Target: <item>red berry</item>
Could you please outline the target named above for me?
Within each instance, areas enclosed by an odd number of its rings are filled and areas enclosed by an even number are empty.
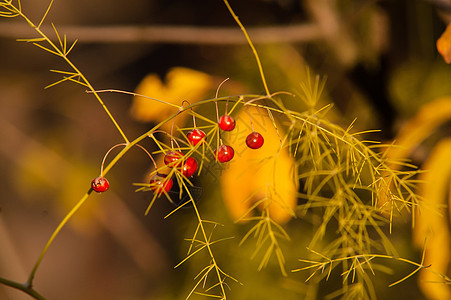
[[[235,127],[235,122],[234,118],[228,115],[224,115],[222,116],[221,116],[218,123],[220,128],[224,131],[230,131],[234,129]]]
[[[150,180],[151,187],[150,188],[153,192],[158,194],[159,195],[165,192],[167,193],[171,189],[173,184],[173,180],[171,178],[167,179],[167,174],[163,174],[157,173],[157,174],[153,176]]]
[[[192,176],[196,171],[198,166],[197,162],[194,158],[190,157],[188,157],[185,161],[183,165],[182,172],[183,175],[188,178]]]
[[[249,148],[253,149],[257,149],[261,147],[262,146],[264,142],[264,138],[263,137],[260,133],[256,132],[253,132],[249,134],[246,139],[246,144]]]
[[[181,152],[175,151],[171,151],[167,153],[164,158],[164,163],[168,166],[174,168],[172,167],[176,167],[181,163],[176,161],[178,161],[184,156]]]
[[[107,191],[109,188],[109,183],[107,179],[103,177],[98,177],[93,180],[92,179],[91,185],[92,189],[96,192],[98,192],[98,193]]]
[[[193,129],[187,133],[187,137],[190,143],[194,146],[203,141],[206,135],[204,131],[197,129]]]
[[[218,147],[219,148],[215,151],[215,155],[218,161],[222,163],[230,161],[234,156],[234,152],[233,148],[227,145],[222,145]]]

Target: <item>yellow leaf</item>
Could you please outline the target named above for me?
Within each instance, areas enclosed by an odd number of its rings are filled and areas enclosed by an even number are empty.
[[[251,213],[253,204],[265,198],[259,207],[268,205],[271,218],[278,223],[284,223],[291,219],[296,202],[297,194],[297,184],[293,178],[295,164],[293,159],[285,148],[280,149],[281,142],[279,136],[283,137],[283,133],[279,127],[277,132],[272,121],[265,110],[252,107],[246,107],[240,111],[236,117],[237,127],[227,138],[227,144],[235,148],[235,156],[228,167],[223,173],[221,179],[223,197],[227,207],[233,219],[239,219]],[[247,135],[252,132],[251,124],[249,115],[253,119],[253,130],[262,134],[265,140],[263,146],[259,149],[251,149],[246,147],[245,140]]]
[[[390,148],[389,151],[389,158],[393,160],[400,160],[407,158],[411,152],[434,131],[441,125],[451,119],[451,97],[446,97],[444,98],[440,98],[423,106],[414,118],[408,121],[401,129],[396,139],[396,147]]]
[[[204,73],[190,69],[181,67],[175,67],[169,71],[164,84],[157,74],[148,74],[139,84],[135,92],[139,94],[180,106],[184,100],[193,103],[204,98],[212,85],[210,76]],[[178,111],[176,107],[147,98],[135,95],[131,109],[131,113],[132,117],[139,121],[148,122],[154,122],[158,123],[163,121],[172,114]]]
[[[425,173],[420,174],[419,179],[423,182],[421,186],[420,193],[424,200],[427,206],[423,208],[417,218],[417,223],[414,229],[414,241],[418,246],[422,246],[426,240],[426,248],[424,265],[431,265],[427,270],[421,270],[419,280],[419,285],[428,299],[451,299],[451,292],[449,285],[436,283],[441,279],[434,274],[430,270],[446,276],[450,259],[451,246],[450,231],[446,208],[446,201],[451,180],[451,137],[440,142],[434,148],[431,154],[424,165]]]
[[[404,161],[409,158],[410,154],[429,136],[443,124],[451,119],[451,97],[443,97],[445,98],[440,98],[425,105],[419,110],[416,116],[407,122],[400,130],[396,139],[393,147],[388,148],[385,154],[388,161],[397,162]],[[387,204],[387,199],[381,199],[379,205],[387,207],[386,208],[388,212],[391,208]],[[393,170],[397,170],[401,166],[395,163],[390,166]],[[381,195],[390,194],[382,192]]]
[[[437,41],[436,46],[438,51],[442,56],[444,58],[445,62],[449,64],[451,61],[451,23],[450,23]]]

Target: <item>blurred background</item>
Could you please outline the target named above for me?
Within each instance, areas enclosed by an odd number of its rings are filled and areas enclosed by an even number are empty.
[[[443,0],[319,0],[231,0],[230,3],[256,43],[271,91],[298,91],[308,66],[313,73],[327,76],[326,98],[335,104],[335,121],[345,126],[357,117],[357,129],[382,129],[375,139],[386,141],[393,139],[406,121],[414,117],[420,108],[439,97],[451,94],[450,69],[437,52],[435,44],[449,22],[450,2]],[[14,40],[35,36],[22,19],[0,19],[0,276],[21,282],[25,280],[53,230],[64,216],[89,188],[90,181],[99,174],[102,158],[110,147],[123,141],[96,100],[81,87],[67,82],[48,89],[43,88],[61,78],[50,69],[68,69],[60,59],[34,46]],[[213,78],[204,98],[212,98],[219,82],[229,77],[231,93],[264,93],[252,52],[222,1],[144,0],[115,1],[93,0],[56,0],[42,28],[52,37],[51,21],[69,41],[79,40],[69,57],[96,88],[134,91],[145,76],[153,72],[162,78],[174,67],[183,67],[203,72]],[[109,174],[111,189],[104,195],[93,195],[55,240],[36,275],[35,288],[49,299],[184,299],[191,288],[196,271],[189,265],[172,269],[186,255],[187,243],[183,241],[194,228],[193,214],[185,212],[165,220],[164,216],[174,208],[168,202],[159,202],[146,217],[144,212],[152,195],[134,192],[133,182],[142,182],[150,166],[147,156],[139,150],[132,150]],[[233,285],[230,292],[233,299],[301,299],[306,296],[304,278],[297,274],[281,279],[276,267],[257,273],[258,261],[249,261],[245,251],[233,245],[223,248],[225,264],[245,286]],[[152,127],[152,121],[138,121],[130,113],[132,96],[109,93],[103,95],[103,99],[127,135],[133,139]],[[413,280],[389,289],[386,284],[399,278],[382,275],[374,280],[380,299],[426,299]],[[417,260],[421,254],[410,243],[410,223],[404,222],[392,236],[402,253]],[[222,203],[199,202],[206,216],[227,224],[233,224]],[[23,11],[37,23],[46,10],[49,2],[41,0],[22,0]],[[203,183],[205,200],[219,195],[219,182],[212,179]],[[0,299],[30,299],[20,292],[0,285]],[[305,249],[304,236],[294,238],[298,244],[287,257],[296,258]],[[446,123],[435,134],[436,139],[450,134]],[[420,165],[429,151],[416,151],[415,162]],[[224,235],[235,235],[240,229],[229,226]],[[401,274],[407,274],[411,269],[395,266]]]

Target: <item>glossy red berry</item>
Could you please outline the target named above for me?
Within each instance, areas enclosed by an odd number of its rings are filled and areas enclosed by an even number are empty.
[[[190,157],[188,157],[184,162],[182,170],[181,170],[183,175],[188,178],[192,176],[196,171],[198,166],[197,162],[194,158]]]
[[[204,139],[206,135],[204,131],[197,129],[193,129],[187,133],[187,137],[190,143],[194,146],[198,144],[200,142],[204,141]]]
[[[103,177],[98,177],[91,181],[91,186],[94,191],[99,193],[107,191],[109,188],[109,183],[107,179]]]
[[[180,163],[181,162],[177,162],[184,156],[181,152],[175,151],[171,151],[167,153],[164,158],[164,162],[167,166],[172,167],[177,167]]]
[[[220,128],[224,131],[230,131],[234,129],[235,127],[235,122],[234,118],[229,115],[224,115],[220,117],[218,124]]]
[[[165,192],[167,193],[171,189],[173,185],[173,181],[171,178],[167,178],[167,174],[163,174],[157,173],[157,174],[153,176],[150,180],[151,187],[150,188],[153,192],[158,194],[159,195]]]
[[[218,161],[222,163],[230,161],[234,156],[234,152],[233,148],[227,145],[222,145],[218,147],[215,152],[215,155]]]
[[[249,134],[246,139],[246,144],[249,148],[253,149],[257,149],[261,147],[262,146],[264,142],[264,138],[263,137],[260,133],[256,132],[253,132]]]

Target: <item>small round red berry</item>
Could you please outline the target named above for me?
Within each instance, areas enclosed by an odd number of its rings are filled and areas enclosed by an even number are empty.
[[[167,153],[164,158],[164,162],[167,166],[172,167],[176,167],[181,163],[176,161],[178,161],[184,156],[181,152],[175,151],[171,151]]]
[[[224,115],[220,117],[218,124],[220,128],[224,131],[230,131],[234,129],[235,127],[235,122],[234,118],[229,115]]]
[[[159,195],[160,195],[165,192],[167,193],[171,189],[173,185],[173,181],[171,178],[167,179],[167,174],[163,174],[157,173],[157,174],[153,176],[150,180],[151,187],[150,188],[153,192],[158,194]]]
[[[196,171],[198,166],[197,162],[194,158],[190,157],[188,157],[185,161],[183,165],[182,172],[183,175],[188,178],[192,176]]]
[[[187,137],[190,143],[194,146],[198,144],[199,142],[203,142],[206,135],[205,132],[199,129],[192,129],[194,130],[190,130],[187,134]]]
[[[107,179],[103,177],[98,177],[94,179],[93,179],[91,183],[91,186],[94,191],[99,193],[107,191],[109,188],[109,183]]]
[[[232,147],[227,145],[221,145],[215,151],[215,155],[218,161],[222,163],[230,161],[234,156],[234,151]]]
[[[257,149],[261,147],[262,146],[264,142],[264,138],[263,137],[260,133],[256,132],[253,132],[249,134],[246,139],[246,144],[249,148],[253,149]]]

